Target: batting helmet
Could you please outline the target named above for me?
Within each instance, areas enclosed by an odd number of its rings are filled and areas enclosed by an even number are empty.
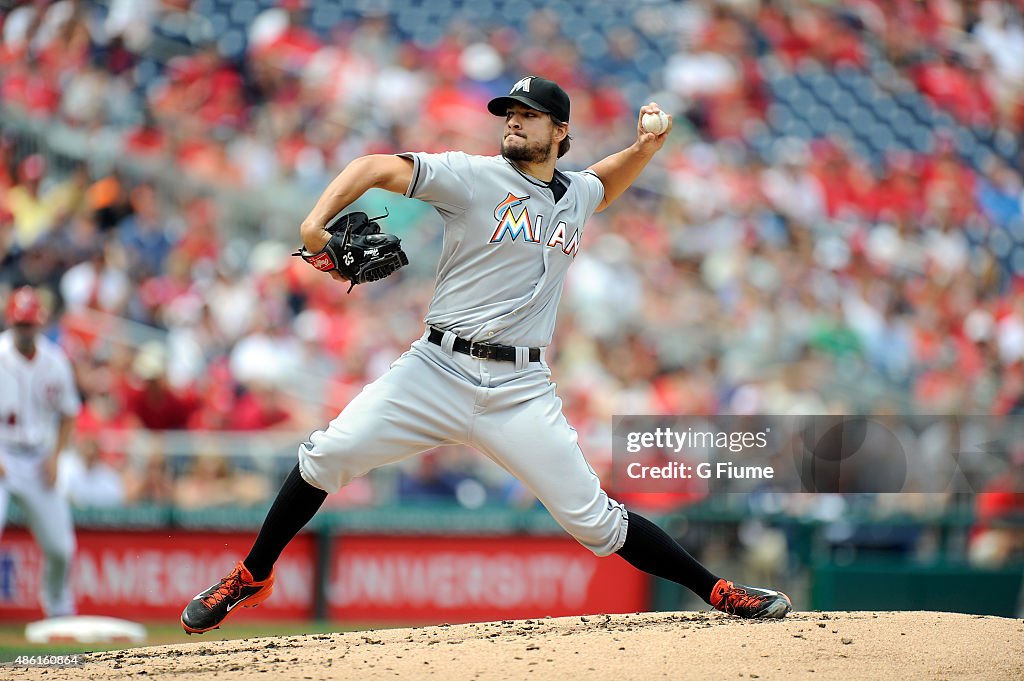
[[[43,308],[39,296],[33,288],[25,286],[14,290],[8,298],[5,315],[8,324],[41,324],[43,320]]]

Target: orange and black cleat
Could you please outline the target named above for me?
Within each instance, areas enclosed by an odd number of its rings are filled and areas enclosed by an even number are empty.
[[[711,604],[717,610],[744,618],[771,619],[781,619],[793,608],[788,595],[778,591],[734,584],[721,578],[715,585],[711,593]]]
[[[268,598],[273,593],[274,573],[264,580],[257,582],[240,561],[229,574],[218,582],[192,599],[182,613],[181,622],[186,633],[203,633],[219,627],[222,622],[234,612],[237,607],[255,607]]]

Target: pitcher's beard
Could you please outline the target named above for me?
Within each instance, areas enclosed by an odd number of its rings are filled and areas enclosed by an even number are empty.
[[[507,144],[508,137],[502,139],[501,149],[503,157],[511,161],[517,161],[534,164],[544,163],[548,161],[552,153],[550,141],[546,143],[528,141],[524,144],[511,145]]]

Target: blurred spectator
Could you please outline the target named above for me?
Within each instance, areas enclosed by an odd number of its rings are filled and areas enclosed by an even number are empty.
[[[784,139],[776,143],[778,150],[776,157],[778,165],[766,171],[762,178],[762,190],[772,206],[785,216],[802,225],[813,226],[825,215],[825,198],[821,184],[808,169],[810,154],[803,142],[796,139]]]
[[[151,28],[159,0],[111,0],[109,6],[104,28],[107,34],[111,39],[120,38],[129,50],[136,53],[141,53],[148,45],[151,35]]]
[[[121,462],[127,454],[124,433],[137,426],[139,421],[124,409],[107,370],[100,369],[97,373],[104,374],[103,378],[94,382],[86,392],[86,397],[78,424],[78,432],[85,436],[96,439],[100,448],[110,461]],[[88,383],[79,368],[80,386]]]
[[[322,44],[317,35],[306,27],[307,11],[305,0],[282,0],[277,7],[266,10],[253,23],[250,47],[252,59],[264,62],[273,69],[286,73],[299,73],[307,64]],[[374,31],[371,25],[366,25],[367,34],[373,35]]]
[[[292,382],[301,365],[301,345],[298,339],[284,326],[268,319],[268,315],[261,310],[254,316],[250,329],[234,346],[230,354],[230,365],[232,374],[239,382],[272,385],[279,385]]]
[[[167,380],[167,360],[165,347],[158,342],[150,342],[140,348],[132,365],[132,376],[127,378],[120,387],[122,399],[126,410],[136,418],[143,427],[153,430],[170,430],[185,429],[200,405],[200,398],[188,389],[180,391],[172,387]]]
[[[155,118],[150,108],[146,105],[141,115],[141,121],[126,132],[124,144],[125,150],[134,155],[144,157],[163,154],[167,149],[168,137],[162,126]]]
[[[979,21],[970,29],[979,47],[985,51],[995,68],[997,79],[993,88],[993,95],[1002,121],[1012,122],[1013,111],[1024,92],[1024,28],[1021,24],[1021,7],[1012,8],[1005,3],[991,0],[984,0],[979,7]]]
[[[998,158],[990,157],[984,171],[984,175],[978,179],[976,190],[979,207],[996,226],[1009,227],[1012,222],[1021,220],[1024,215],[1024,182],[1020,173]]]
[[[106,232],[112,229],[125,217],[132,211],[124,179],[116,170],[98,179],[87,190],[87,200],[88,206],[93,212],[101,232]]]
[[[942,49],[936,59],[925,61],[915,69],[915,81],[920,90],[934,101],[936,105],[949,110],[965,123],[990,125],[993,121],[994,105],[990,94],[983,86],[981,65],[971,56],[958,54],[949,49]]]
[[[99,310],[115,314],[124,313],[131,294],[131,282],[125,266],[122,250],[113,242],[105,243],[101,242],[95,245],[88,258],[75,265],[63,273],[60,280],[60,292],[69,310],[84,308]]]
[[[23,248],[31,246],[42,236],[55,227],[57,221],[69,207],[65,198],[58,196],[59,190],[52,186],[45,189],[43,185],[47,175],[47,163],[43,156],[36,154],[27,157],[19,163],[16,177],[17,183],[7,193],[7,207],[13,217],[16,243]]]
[[[141,466],[132,466],[125,471],[124,479],[125,499],[126,504],[152,504],[157,505],[170,504],[174,502],[174,476],[169,462],[163,454],[158,451],[154,451],[144,458]]]
[[[73,507],[114,507],[124,505],[126,496],[121,474],[106,461],[98,439],[94,436],[84,436],[79,438],[76,454],[62,457],[59,475],[59,486],[66,493]]]
[[[455,502],[458,486],[466,480],[466,474],[444,467],[442,455],[435,451],[422,453],[412,463],[410,470],[402,469],[399,473],[397,492],[399,500],[404,503],[422,503]]]
[[[162,271],[164,263],[173,246],[172,235],[168,226],[163,220],[154,188],[147,184],[141,184],[130,192],[132,212],[117,224],[119,239],[125,250],[128,260],[127,267],[132,269],[134,276],[149,277],[158,275]]]
[[[194,509],[234,505],[243,506],[251,506],[264,502],[268,497],[270,492],[268,482],[264,476],[239,470],[232,466],[228,459],[216,454],[200,454],[190,460],[191,469],[174,482],[174,501],[177,506],[187,509]]]
[[[309,421],[301,418],[296,414],[297,408],[289,398],[288,399],[278,387],[259,381],[252,381],[247,384],[242,394],[236,401],[224,426],[228,430],[262,430],[270,428],[291,428],[297,430]]]

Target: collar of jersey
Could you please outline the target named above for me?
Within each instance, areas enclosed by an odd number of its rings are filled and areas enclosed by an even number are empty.
[[[556,202],[564,195],[564,191],[559,194],[555,188],[556,183],[567,189],[569,183],[560,176],[561,174],[556,168],[553,172],[552,180],[548,182],[541,181],[523,172],[510,160],[502,155],[502,158],[522,177],[535,186],[547,188],[555,194],[556,198]]]
[[[521,171],[511,160],[502,155],[502,157],[516,172],[533,185],[542,187],[551,188],[551,186],[557,176],[557,170],[555,170],[551,182],[546,182],[542,181]]]

